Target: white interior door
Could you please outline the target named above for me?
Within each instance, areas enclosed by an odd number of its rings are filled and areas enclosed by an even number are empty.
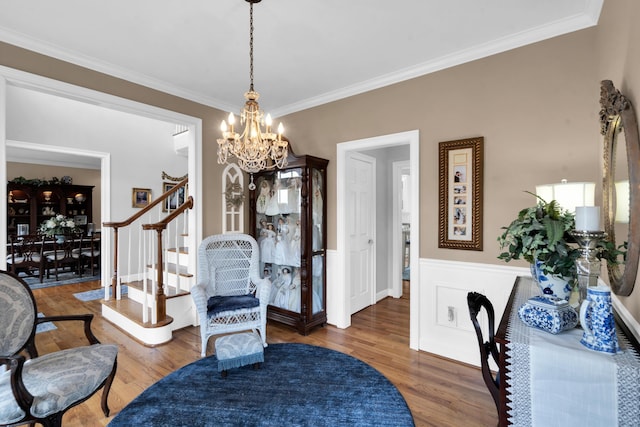
[[[347,266],[351,289],[350,294],[350,313],[352,314],[374,303],[376,285],[375,280],[375,265],[374,261],[375,249],[375,158],[358,153],[350,153],[348,158],[347,175],[347,211],[348,248]]]

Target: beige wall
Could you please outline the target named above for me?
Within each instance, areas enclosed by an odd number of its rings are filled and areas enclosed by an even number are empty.
[[[55,166],[30,164],[14,162],[7,162],[7,179],[11,180],[18,177],[23,177],[27,179],[37,179],[50,180],[54,177],[60,178],[64,176],[71,176],[74,185],[85,185],[94,186],[92,197],[92,209],[93,217],[92,222],[96,223],[96,228],[100,228],[101,220],[101,202],[100,198],[101,192],[101,180],[100,171],[93,169],[75,168]]]
[[[501,226],[507,225],[521,208],[535,204],[535,198],[523,191],[535,191],[535,184],[558,182],[562,177],[572,181],[594,181],[598,175],[600,152],[597,117],[599,106],[599,85],[593,68],[593,55],[584,47],[593,44],[594,30],[586,30],[460,66],[330,104],[283,117],[296,152],[308,152],[329,158],[328,224],[329,247],[336,247],[335,175],[336,143],[415,129],[420,129],[420,182],[421,236],[420,257],[488,263],[495,263],[499,249],[496,240]],[[438,249],[438,142],[475,136],[485,136],[484,235],[484,252],[444,249]]]
[[[507,225],[520,208],[534,204],[535,200],[525,190],[533,191],[536,184],[556,182],[563,178],[573,181],[599,181],[601,176],[601,140],[598,121],[600,79],[612,79],[637,106],[640,93],[640,46],[633,40],[640,40],[640,29],[632,25],[640,15],[640,6],[631,0],[605,1],[600,26],[549,40],[284,117],[288,135],[296,152],[328,158],[328,206],[329,248],[336,248],[336,206],[335,163],[336,143],[415,129],[420,129],[420,178],[421,234],[420,257],[499,264],[496,239],[502,226]],[[218,124],[225,113],[205,106],[8,45],[0,42],[0,64],[197,117],[203,118],[203,211],[208,213],[204,220],[204,235],[220,231],[220,198],[218,192],[221,169],[215,162],[215,146]],[[484,252],[443,249],[437,247],[437,173],[438,142],[476,136],[485,136]],[[640,299],[638,291],[624,301],[640,319]]]

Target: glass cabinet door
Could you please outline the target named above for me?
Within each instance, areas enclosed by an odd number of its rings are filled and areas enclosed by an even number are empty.
[[[269,277],[272,283],[272,289],[269,303],[274,306],[298,313],[301,311],[301,294],[300,277],[301,255],[301,223],[300,219],[301,199],[301,169],[295,168],[263,175],[258,178],[256,184],[256,228],[255,233],[260,250],[261,271],[264,277]]]
[[[318,169],[312,167],[311,172],[311,195],[310,193],[312,216],[312,251],[313,251],[311,280],[312,282],[312,313],[315,314],[324,310],[324,286],[325,282],[324,277],[324,264],[325,260],[324,247],[324,238],[323,234],[324,226],[324,201],[322,172]]]

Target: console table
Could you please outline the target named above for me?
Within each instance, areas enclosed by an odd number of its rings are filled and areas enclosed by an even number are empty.
[[[558,425],[567,426],[640,425],[640,360],[638,343],[622,323],[618,322],[618,336],[622,352],[614,355],[604,354],[590,350],[580,344],[583,329],[577,328],[554,335],[525,325],[518,317],[517,309],[531,297],[541,292],[530,277],[517,277],[495,337],[500,349],[499,367],[501,371],[499,425],[538,426]]]

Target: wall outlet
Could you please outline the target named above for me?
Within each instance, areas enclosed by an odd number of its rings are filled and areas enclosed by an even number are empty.
[[[457,324],[456,308],[453,306],[448,306],[447,311],[447,319],[448,323],[454,326],[458,325]]]

